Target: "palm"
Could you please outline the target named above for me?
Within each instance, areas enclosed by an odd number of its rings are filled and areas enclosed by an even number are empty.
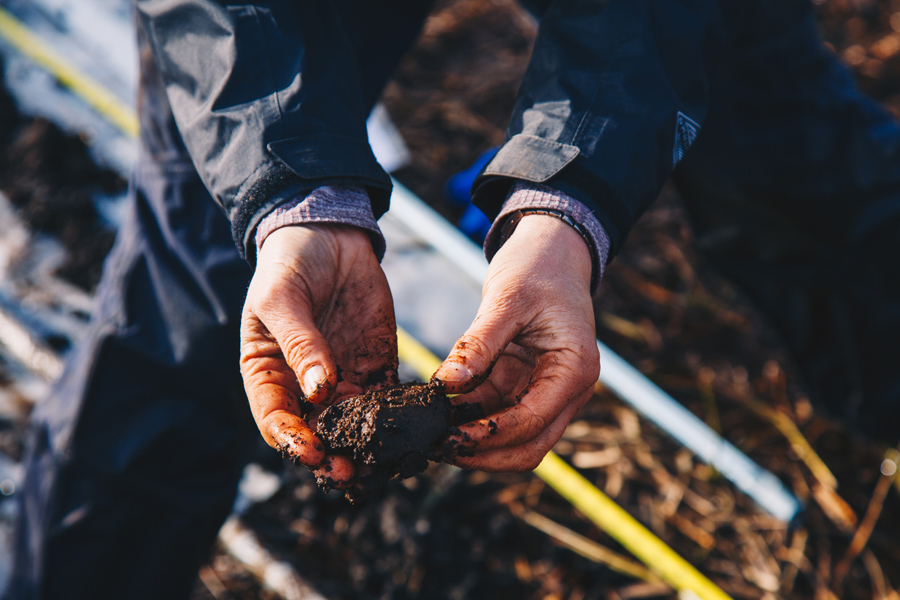
[[[314,313],[316,326],[323,335],[331,348],[340,371],[342,380],[338,385],[335,396],[341,397],[387,383],[397,383],[397,349],[396,326],[391,295],[387,282],[375,258],[371,255],[371,260],[347,260],[337,268],[336,284],[329,295],[318,302]]]

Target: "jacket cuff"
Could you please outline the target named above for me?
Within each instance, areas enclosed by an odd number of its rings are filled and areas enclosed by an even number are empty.
[[[610,239],[597,217],[582,202],[555,189],[536,183],[517,182],[511,189],[485,239],[484,248],[486,256],[489,262],[499,249],[502,228],[507,217],[512,213],[520,210],[537,208],[554,210],[565,214],[584,228],[593,242],[593,272],[595,276],[591,283],[591,296],[596,293],[609,257],[610,247]]]
[[[276,208],[262,219],[256,229],[255,238],[257,253],[267,237],[274,231],[286,226],[319,223],[326,223],[355,226],[366,230],[369,234],[376,257],[380,262],[384,255],[386,246],[384,237],[375,219],[368,194],[363,187],[351,185],[324,185],[316,188],[307,194],[298,196]]]

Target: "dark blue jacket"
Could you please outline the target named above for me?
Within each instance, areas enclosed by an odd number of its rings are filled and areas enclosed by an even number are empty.
[[[291,0],[231,4],[209,0],[139,0],[138,7],[167,86],[167,92],[182,136],[204,181],[231,219],[235,241],[244,253],[249,247],[248,234],[267,212],[296,193],[326,183],[350,181],[368,186],[376,217],[387,209],[391,183],[368,147],[365,125],[368,98],[364,98],[352,30],[345,25],[359,3]],[[715,66],[721,22],[718,4],[710,0],[676,2],[671,0],[571,0],[544,4],[540,32],[512,117],[507,142],[476,183],[476,202],[490,215],[495,215],[512,178],[553,184],[593,208],[617,246],[642,210],[653,200],[677,159],[690,144],[705,116],[709,73]]]
[[[506,143],[474,182],[474,202],[490,217],[495,217],[513,179],[546,183],[584,202],[602,223],[612,241],[611,257],[697,137],[706,143],[706,163],[722,162],[735,185],[769,199],[781,191],[800,207],[795,226],[816,223],[816,230],[832,235],[820,212],[808,208],[825,195],[868,194],[867,188],[884,187],[882,173],[896,174],[897,127],[877,108],[866,108],[847,75],[818,41],[813,11],[806,0],[538,0],[531,3],[541,19],[534,52],[510,120]],[[233,4],[211,0],[137,0],[138,9],[167,86],[167,93],[181,134],[204,183],[229,217],[238,248],[252,260],[249,236],[260,219],[281,202],[324,183],[355,183],[367,186],[377,218],[387,210],[391,184],[367,145],[365,118],[380,89],[367,82],[385,73],[371,73],[359,38],[380,19],[400,22],[412,12],[427,10],[427,3],[398,0],[270,0]],[[823,217],[844,224],[865,217],[851,204],[839,199]],[[711,105],[725,115],[711,132],[703,131]],[[852,136],[889,140],[890,149],[853,142]],[[386,64],[391,69],[400,53],[385,46]],[[851,112],[863,120],[840,124]],[[891,212],[900,205],[893,197]]]

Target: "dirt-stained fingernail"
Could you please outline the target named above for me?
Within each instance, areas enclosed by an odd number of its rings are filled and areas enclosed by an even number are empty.
[[[324,384],[326,380],[326,370],[320,365],[316,365],[306,370],[303,379],[303,384],[302,386],[304,394],[308,397],[312,395],[320,385]]]
[[[434,379],[435,379],[445,382],[464,382],[469,380],[472,376],[471,372],[464,365],[453,362],[447,362],[442,365],[434,375]]]

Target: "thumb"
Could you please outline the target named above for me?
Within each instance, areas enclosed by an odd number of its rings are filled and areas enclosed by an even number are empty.
[[[521,328],[521,324],[510,318],[507,311],[496,308],[496,304],[492,303],[487,307],[483,302],[477,316],[470,327],[458,340],[448,357],[437,370],[432,379],[442,382],[447,393],[458,394],[470,392],[480,385],[489,375],[491,370],[503,351],[516,336]]]
[[[325,402],[332,396],[337,384],[337,371],[336,362],[330,346],[317,327],[308,303],[300,301],[289,293],[277,299],[268,312],[271,318],[264,319],[264,324],[275,339],[288,365],[295,374],[306,400],[314,404]]]

